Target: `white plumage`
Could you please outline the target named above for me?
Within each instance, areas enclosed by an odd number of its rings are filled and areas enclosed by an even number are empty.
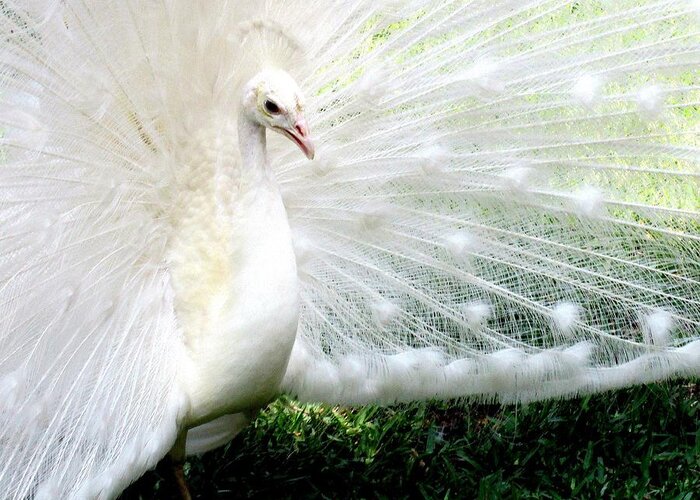
[[[111,498],[164,456],[191,427],[188,451],[199,452],[224,443],[260,407],[283,390],[305,400],[347,404],[470,397],[507,402],[570,396],[667,378],[700,375],[700,221],[698,121],[700,45],[697,1],[580,2],[533,0],[524,2],[444,1],[191,2],[187,1],[5,0],[0,1],[0,319],[0,491],[9,498]],[[318,152],[311,162],[265,128],[282,133],[313,158],[307,120]]]

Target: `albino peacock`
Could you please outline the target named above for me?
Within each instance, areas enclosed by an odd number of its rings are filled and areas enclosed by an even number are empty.
[[[469,397],[508,402],[571,396],[700,372],[700,148],[697,112],[700,101],[700,4],[696,1],[377,1],[251,2],[171,0],[0,0],[0,469],[0,493],[7,498],[111,498],[167,454],[202,451],[225,442],[250,414],[284,391],[305,400],[347,404]],[[296,143],[310,162],[281,137]]]

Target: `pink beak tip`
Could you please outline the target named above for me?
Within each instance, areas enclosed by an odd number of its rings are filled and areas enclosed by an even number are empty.
[[[315,147],[309,135],[309,131],[306,119],[300,118],[295,123],[293,127],[293,132],[289,131],[296,137],[299,146],[309,160],[313,160],[315,156]]]

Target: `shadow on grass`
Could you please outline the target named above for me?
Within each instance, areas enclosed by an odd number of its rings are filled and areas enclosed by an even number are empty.
[[[647,386],[566,401],[558,401],[506,407],[471,403],[460,406],[438,403],[405,405],[400,407],[343,409],[317,405],[303,405],[284,399],[271,404],[249,428],[226,447],[188,461],[186,471],[194,498],[523,498],[661,497],[690,499],[700,491],[700,391],[697,383],[676,382]],[[151,471],[125,493],[122,499],[168,498],[162,474]]]

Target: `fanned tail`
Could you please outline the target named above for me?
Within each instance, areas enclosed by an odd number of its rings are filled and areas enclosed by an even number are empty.
[[[315,71],[305,85],[315,91],[316,114],[311,124],[321,146],[313,165],[284,159],[277,165],[293,227],[303,289],[303,311],[300,329],[284,388],[305,400],[353,403],[466,396],[507,401],[574,395],[676,376],[697,376],[700,372],[700,221],[698,125],[700,40],[697,6],[691,2],[532,2],[442,2],[408,6],[398,14],[383,4],[363,18],[351,17],[320,46]]]
[[[139,28],[121,30],[122,38],[110,37],[105,28],[113,23],[126,28],[136,14],[128,2],[97,6],[75,2],[0,2],[0,116],[2,160],[0,166],[0,452],[0,490],[4,499],[111,498],[163,456],[172,447],[187,401],[174,384],[178,340],[169,279],[161,263],[168,228],[158,213],[158,175],[163,155],[154,116],[148,112],[146,87],[154,88],[145,70]]]

